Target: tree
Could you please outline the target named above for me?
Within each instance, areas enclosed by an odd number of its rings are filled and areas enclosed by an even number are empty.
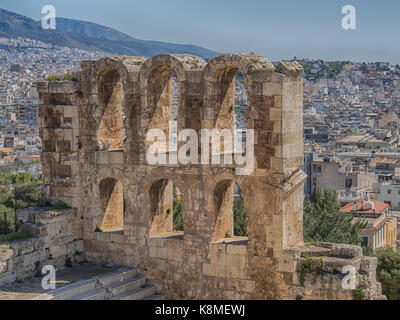
[[[183,219],[182,204],[180,200],[181,199],[178,199],[177,191],[175,186],[173,186],[173,229],[177,231],[184,231],[183,223]]]
[[[17,208],[25,208],[29,207],[40,206],[41,204],[42,197],[41,186],[39,185],[26,185],[28,186],[15,187],[14,192],[15,203],[12,204]]]
[[[38,180],[34,179],[30,172],[24,172],[11,175],[4,174],[0,175],[0,194],[0,233],[15,232],[17,229],[18,222],[16,216],[16,209],[38,206],[42,205],[41,178],[40,176]]]
[[[15,231],[15,218],[14,214],[15,214],[13,209],[12,204],[14,200],[13,194],[14,193],[10,192],[10,189],[6,187],[2,187],[1,189],[0,187],[0,234],[4,234],[6,233]]]
[[[247,236],[247,227],[246,214],[244,208],[244,204],[243,199],[241,196],[240,199],[235,201],[234,202],[233,208],[234,218],[234,235],[237,236]]]
[[[378,258],[377,273],[377,280],[382,283],[382,290],[385,295],[391,300],[400,300],[400,253],[395,251],[389,247],[385,249],[381,249],[374,252],[373,255]]]
[[[307,198],[304,205],[304,240],[307,242],[327,242],[349,244],[359,245],[361,242],[360,233],[361,229],[366,227],[366,222],[359,222],[353,223],[353,216],[349,214],[340,212],[340,203],[338,200],[336,192],[332,190],[328,190],[320,191],[318,190],[313,193],[311,200]]]

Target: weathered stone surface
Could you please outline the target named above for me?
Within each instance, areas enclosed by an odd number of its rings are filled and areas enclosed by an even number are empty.
[[[52,216],[47,224],[44,214],[32,223],[35,233],[47,243],[50,251],[60,256],[70,254],[71,239],[77,237],[87,259],[96,263],[116,263],[136,268],[169,299],[293,299],[300,295],[306,299],[352,299],[352,293],[342,289],[340,277],[331,270],[347,263],[372,274],[376,265],[364,258],[358,247],[322,244],[314,248],[303,248],[303,184],[306,177],[301,170],[303,158],[302,85],[302,67],[296,62],[281,62],[276,70],[266,58],[253,54],[236,54],[219,56],[207,62],[195,56],[166,54],[147,59],[135,57],[116,57],[84,62],[77,82],[38,83],[41,132],[43,143],[42,163],[45,178],[44,197],[53,203],[65,203],[73,208],[67,216]],[[150,129],[163,129],[167,140],[172,112],[171,76],[175,72],[178,79],[178,130],[189,128],[200,134],[202,129],[233,129],[233,79],[238,71],[243,75],[248,95],[247,126],[255,131],[254,144],[255,168],[246,176],[235,175],[234,166],[205,164],[150,166],[145,159],[150,142],[145,138]],[[232,199],[234,182],[242,189],[247,222],[247,239],[224,239],[233,234]],[[298,268],[303,263],[302,252],[323,260],[326,265],[317,277],[305,275],[304,286],[300,285]],[[182,199],[184,233],[172,233],[172,183],[179,189]],[[380,288],[370,275],[368,298],[381,297]],[[45,225],[45,231],[33,224]],[[226,144],[220,151],[230,151]]]
[[[80,262],[84,260],[82,234],[75,221],[75,211],[71,209],[57,210],[49,208],[30,208],[17,211],[18,220],[22,223],[22,229],[31,232],[32,238],[7,243],[0,245],[0,283],[4,284],[10,284],[16,280],[21,281],[34,276],[41,272],[42,265],[52,265],[57,268],[64,268],[66,259],[69,258],[73,262]],[[2,273],[6,273],[3,278]]]

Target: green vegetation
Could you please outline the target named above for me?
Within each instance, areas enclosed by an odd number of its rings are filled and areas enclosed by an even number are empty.
[[[323,260],[321,259],[314,259],[310,257],[306,257],[304,262],[298,269],[299,274],[300,272],[300,277],[299,281],[300,285],[304,286],[305,276],[307,274],[313,274],[314,278],[314,282],[316,280],[317,276],[321,274],[323,271]]]
[[[61,78],[58,76],[57,76],[52,75],[48,76],[43,80],[51,82],[54,81],[61,81]]]
[[[361,243],[360,232],[362,228],[365,228],[367,222],[357,222],[353,224],[353,216],[345,213],[340,213],[340,204],[337,198],[336,192],[329,190],[325,190],[323,191],[315,191],[311,199],[306,199],[304,206],[304,240],[307,242],[327,242],[358,245]]]
[[[37,206],[41,206],[42,202],[42,198],[41,185],[38,184],[34,185],[30,185],[18,187],[14,187],[12,190],[9,186],[5,187],[0,187],[0,234],[4,234],[12,232],[16,232],[18,229],[15,212],[18,209]]]
[[[183,219],[182,204],[180,198],[178,198],[178,195],[176,187],[174,185],[173,190],[173,229],[176,231],[184,231],[183,223]]]
[[[234,221],[234,235],[237,236],[247,236],[247,224],[246,213],[244,209],[244,203],[243,198],[241,193],[241,196],[239,200],[234,201],[233,207]]]
[[[302,66],[304,70],[305,76],[308,79],[312,78],[315,79],[326,78],[331,79],[336,77],[343,71],[343,67],[349,62],[345,61],[325,61],[321,60],[315,61],[304,61],[298,61]],[[315,73],[312,73],[313,65],[318,63],[319,68],[315,69]]]
[[[19,173],[11,175],[4,174],[0,175],[0,185],[15,185],[31,183],[41,183],[43,182],[42,178],[42,174],[39,178],[40,179],[36,179],[29,173],[31,172],[26,172],[24,173]]]
[[[56,81],[78,81],[78,79],[74,77],[73,77],[72,73],[68,73],[62,76],[52,75],[48,76],[43,80],[51,82]]]
[[[71,74],[73,73],[68,73],[64,75],[62,79],[65,81],[78,81],[78,79]]]
[[[0,242],[10,242],[19,240],[26,239],[30,237],[30,235],[28,231],[22,231],[20,232],[15,232],[4,235],[0,235]]]
[[[377,273],[377,280],[381,282],[382,286],[383,294],[387,296],[389,300],[400,300],[400,253],[390,248],[376,250],[372,255],[378,258]]]
[[[306,199],[304,206],[304,238],[307,243],[328,242],[359,245],[361,242],[359,235],[361,229],[365,227],[366,223],[359,222],[352,225],[352,217],[346,214],[339,212],[340,205],[335,191],[325,190],[322,192],[317,190],[310,199]],[[364,255],[374,256],[378,258],[377,273],[377,280],[382,283],[383,294],[387,296],[389,300],[400,300],[400,253],[390,248],[382,249],[374,251],[370,248],[364,248]],[[353,291],[353,297],[360,300],[364,299],[366,285],[361,280],[359,287]],[[306,260],[306,263],[299,268],[300,275],[300,282],[304,281],[304,275],[311,271],[312,260]]]
[[[18,228],[15,213],[17,209],[35,206],[40,206],[42,203],[42,195],[41,190],[42,176],[36,179],[28,172],[9,175],[4,173],[0,175],[0,234],[12,233],[18,231]]]
[[[358,288],[353,291],[353,297],[357,300],[363,300],[365,297],[365,293],[363,289],[362,288]]]

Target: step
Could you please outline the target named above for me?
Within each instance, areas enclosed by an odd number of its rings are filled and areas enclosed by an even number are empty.
[[[107,291],[106,288],[98,288],[100,289],[95,289],[88,292],[82,293],[68,298],[63,300],[103,300],[105,299],[107,295]]]
[[[165,295],[159,294],[154,294],[154,295],[148,297],[144,297],[144,298],[138,300],[165,300]]]
[[[61,288],[50,291],[46,294],[52,296],[52,300],[64,300],[70,297],[71,297],[88,292],[95,289],[97,281],[94,279],[88,279],[90,280],[85,280],[81,281],[65,286]]]
[[[142,277],[138,277],[130,279],[126,279],[122,282],[118,283],[118,282],[106,287],[107,291],[113,294],[112,295],[112,296],[116,296],[140,287],[144,286],[146,283],[146,279]]]
[[[372,300],[387,300],[387,297],[385,295],[381,295],[376,297]]]
[[[120,282],[121,279],[125,280],[126,279],[131,279],[135,277],[136,275],[136,270],[134,269],[122,268],[116,272],[108,274],[105,275],[97,278],[98,282],[104,287],[106,287],[114,283]]]
[[[143,287],[139,288],[123,293],[112,298],[112,300],[145,300],[146,297],[149,297],[155,295],[155,287],[153,286],[146,285]]]
[[[16,276],[10,271],[11,272],[6,272],[2,274],[0,272],[0,286],[9,285],[13,284],[16,280]]]

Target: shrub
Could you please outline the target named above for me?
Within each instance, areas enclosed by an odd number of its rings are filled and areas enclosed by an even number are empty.
[[[43,80],[51,82],[54,81],[61,81],[61,78],[59,76],[52,75],[48,76]]]
[[[62,76],[63,77],[56,75],[52,75],[48,76],[43,80],[51,82],[54,81],[78,81],[78,79],[73,76],[72,73],[68,73]]]
[[[27,231],[23,231],[19,232],[15,232],[4,235],[0,235],[0,242],[10,242],[25,239],[30,238],[30,233]]]
[[[365,293],[363,289],[362,288],[358,288],[353,291],[353,297],[357,300],[363,300],[365,297]]]

